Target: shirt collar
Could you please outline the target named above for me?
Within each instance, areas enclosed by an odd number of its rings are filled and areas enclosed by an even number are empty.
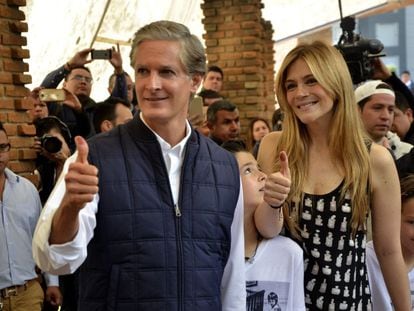
[[[10,170],[11,169],[6,168],[4,172],[6,177],[7,181],[14,184],[14,183],[18,183],[20,178],[20,177]]]
[[[191,135],[191,127],[187,119],[186,122],[186,134],[184,138],[176,145],[173,147],[160,136],[153,130],[151,128],[142,117],[142,112],[140,112],[139,116],[141,120],[147,127],[155,135],[157,140],[161,147],[162,152],[165,153],[170,152],[168,151],[173,151],[178,153],[179,157],[182,157],[183,153],[185,149],[185,146]]]

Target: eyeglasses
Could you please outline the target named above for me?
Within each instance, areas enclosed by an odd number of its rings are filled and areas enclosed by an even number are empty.
[[[83,82],[83,81],[87,83],[91,84],[93,83],[93,79],[92,78],[80,75],[75,75],[69,80],[75,80]]]
[[[0,144],[0,153],[4,153],[9,151],[11,146],[10,143],[5,143],[7,144]]]

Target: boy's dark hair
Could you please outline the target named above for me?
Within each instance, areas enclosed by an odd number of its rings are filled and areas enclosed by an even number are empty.
[[[232,153],[245,152],[247,152],[246,145],[243,140],[230,140],[221,144],[221,147]]]
[[[223,78],[224,78],[224,74],[221,68],[215,65],[211,65],[213,66],[209,66],[207,72],[207,73],[211,71],[220,73],[222,77]]]
[[[400,180],[401,194],[401,201],[402,205],[408,200],[412,198],[414,198],[414,174],[410,174]],[[402,208],[403,210],[403,205]]]
[[[236,105],[227,100],[220,100],[216,102],[215,102],[208,107],[207,112],[207,121],[213,124],[215,123],[217,119],[216,115],[218,111],[223,110],[231,112],[235,111],[238,107]]]
[[[101,125],[104,120],[108,120],[112,122],[116,117],[115,111],[116,107],[117,104],[121,104],[130,109],[130,104],[125,100],[121,98],[109,96],[111,97],[107,98],[104,102],[98,103],[94,111],[93,118],[93,123],[96,133],[100,133],[101,131]]]

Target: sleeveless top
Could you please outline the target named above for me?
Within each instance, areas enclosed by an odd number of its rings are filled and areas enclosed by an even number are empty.
[[[304,259],[305,269],[304,278],[306,307],[310,310],[371,310],[371,302],[368,276],[365,261],[366,234],[362,230],[357,232],[355,238],[352,237],[352,231],[350,225],[352,215],[351,202],[348,193],[339,203],[342,184],[330,193],[322,195],[311,195],[305,193],[300,219],[300,227],[303,231],[301,244],[304,250]]]

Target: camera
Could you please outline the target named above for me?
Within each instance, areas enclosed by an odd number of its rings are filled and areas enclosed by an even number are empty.
[[[57,137],[50,135],[46,134],[41,137],[40,138],[41,145],[47,152],[52,153],[56,153],[60,151],[62,147],[62,143]]]
[[[374,67],[371,60],[378,57],[385,56],[385,54],[380,54],[384,47],[380,41],[376,39],[367,39],[358,34],[354,34],[355,24],[355,17],[346,17],[341,20],[340,26],[343,32],[336,47],[342,54],[346,62],[354,84],[358,84],[364,81],[371,79],[374,72]]]

